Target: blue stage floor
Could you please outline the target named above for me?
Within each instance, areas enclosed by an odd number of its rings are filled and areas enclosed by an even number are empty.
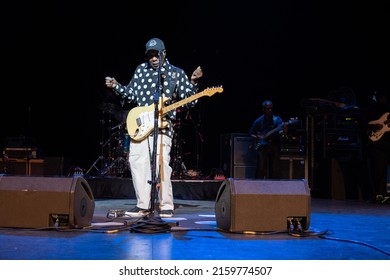
[[[168,232],[160,233],[133,232],[130,227],[140,223],[127,217],[107,218],[107,213],[114,209],[131,209],[135,203],[135,199],[96,199],[92,227],[80,229],[46,230],[1,228],[0,233],[0,241],[1,245],[0,260],[390,260],[390,205],[379,205],[358,201],[341,201],[311,198],[310,228],[303,234],[291,234],[287,232],[260,234],[241,234],[222,231],[217,228],[215,213],[215,202],[208,200],[175,200],[176,209],[174,218],[160,220],[171,227]],[[152,230],[161,229],[158,222]]]

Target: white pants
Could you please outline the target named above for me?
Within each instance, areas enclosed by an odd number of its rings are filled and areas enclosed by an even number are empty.
[[[137,207],[144,209],[149,209],[151,205],[151,160],[153,148],[153,136],[150,136],[142,141],[138,142],[131,141],[129,152],[129,163],[134,187],[137,201]],[[157,144],[156,171],[156,175],[159,204],[160,210],[174,210],[173,195],[172,184],[171,179],[172,169],[170,165],[170,154],[172,142],[172,139],[167,136],[159,134]],[[159,174],[160,168],[161,170],[161,174]],[[160,156],[162,153],[162,159]]]

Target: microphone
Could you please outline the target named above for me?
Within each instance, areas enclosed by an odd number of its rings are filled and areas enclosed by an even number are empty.
[[[161,50],[158,52],[160,63],[161,65],[163,58],[163,50]]]

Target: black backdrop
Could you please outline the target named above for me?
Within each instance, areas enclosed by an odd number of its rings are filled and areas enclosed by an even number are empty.
[[[340,87],[349,87],[355,92],[359,106],[364,106],[370,99],[375,88],[388,87],[388,28],[389,24],[388,11],[384,3],[358,3],[354,1],[339,1],[333,4],[328,1],[272,1],[260,2],[242,1],[229,4],[225,1],[184,1],[176,5],[160,1],[148,1],[136,4],[132,1],[112,1],[101,3],[79,3],[74,5],[67,1],[59,1],[50,7],[36,6],[30,3],[10,3],[3,9],[1,54],[3,71],[1,122],[1,137],[3,146],[7,137],[25,136],[32,137],[48,156],[62,156],[71,159],[72,164],[87,169],[100,154],[102,131],[102,111],[100,105],[104,103],[120,105],[119,98],[104,86],[104,77],[111,74],[124,84],[128,82],[137,64],[145,60],[144,45],[149,38],[157,36],[164,40],[170,61],[184,69],[189,75],[199,64],[205,72],[200,87],[224,86],[224,92],[200,99],[196,108],[182,112],[184,152],[188,166],[200,167],[205,175],[219,164],[219,135],[226,133],[246,133],[253,121],[261,112],[261,102],[265,99],[274,100],[276,113],[287,119],[291,117],[306,118],[301,103],[303,97],[324,97]],[[132,104],[125,104],[124,111],[132,108]]]

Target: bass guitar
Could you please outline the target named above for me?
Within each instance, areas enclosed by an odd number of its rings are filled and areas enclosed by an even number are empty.
[[[256,152],[262,145],[266,145],[267,143],[266,139],[273,134],[282,130],[284,125],[289,125],[294,124],[298,122],[298,119],[291,119],[287,122],[284,122],[280,125],[271,130],[264,134],[260,135],[258,135],[258,140],[257,144],[255,148]]]
[[[136,107],[130,110],[127,116],[126,122],[127,126],[127,130],[130,137],[132,139],[135,141],[140,141],[144,139],[153,131],[154,127],[154,103],[153,105]],[[167,122],[162,120],[162,117],[169,112],[177,108],[195,100],[203,96],[211,96],[218,92],[223,92],[223,87],[211,87],[213,88],[208,88],[200,92],[178,101],[169,105],[165,106],[164,105],[169,99],[165,97],[160,98],[159,103],[159,118],[158,122],[159,128],[165,128],[168,124]]]
[[[388,112],[382,115],[379,119],[368,122],[372,129],[368,132],[368,138],[374,142],[379,140],[386,132],[390,131],[390,113]]]

